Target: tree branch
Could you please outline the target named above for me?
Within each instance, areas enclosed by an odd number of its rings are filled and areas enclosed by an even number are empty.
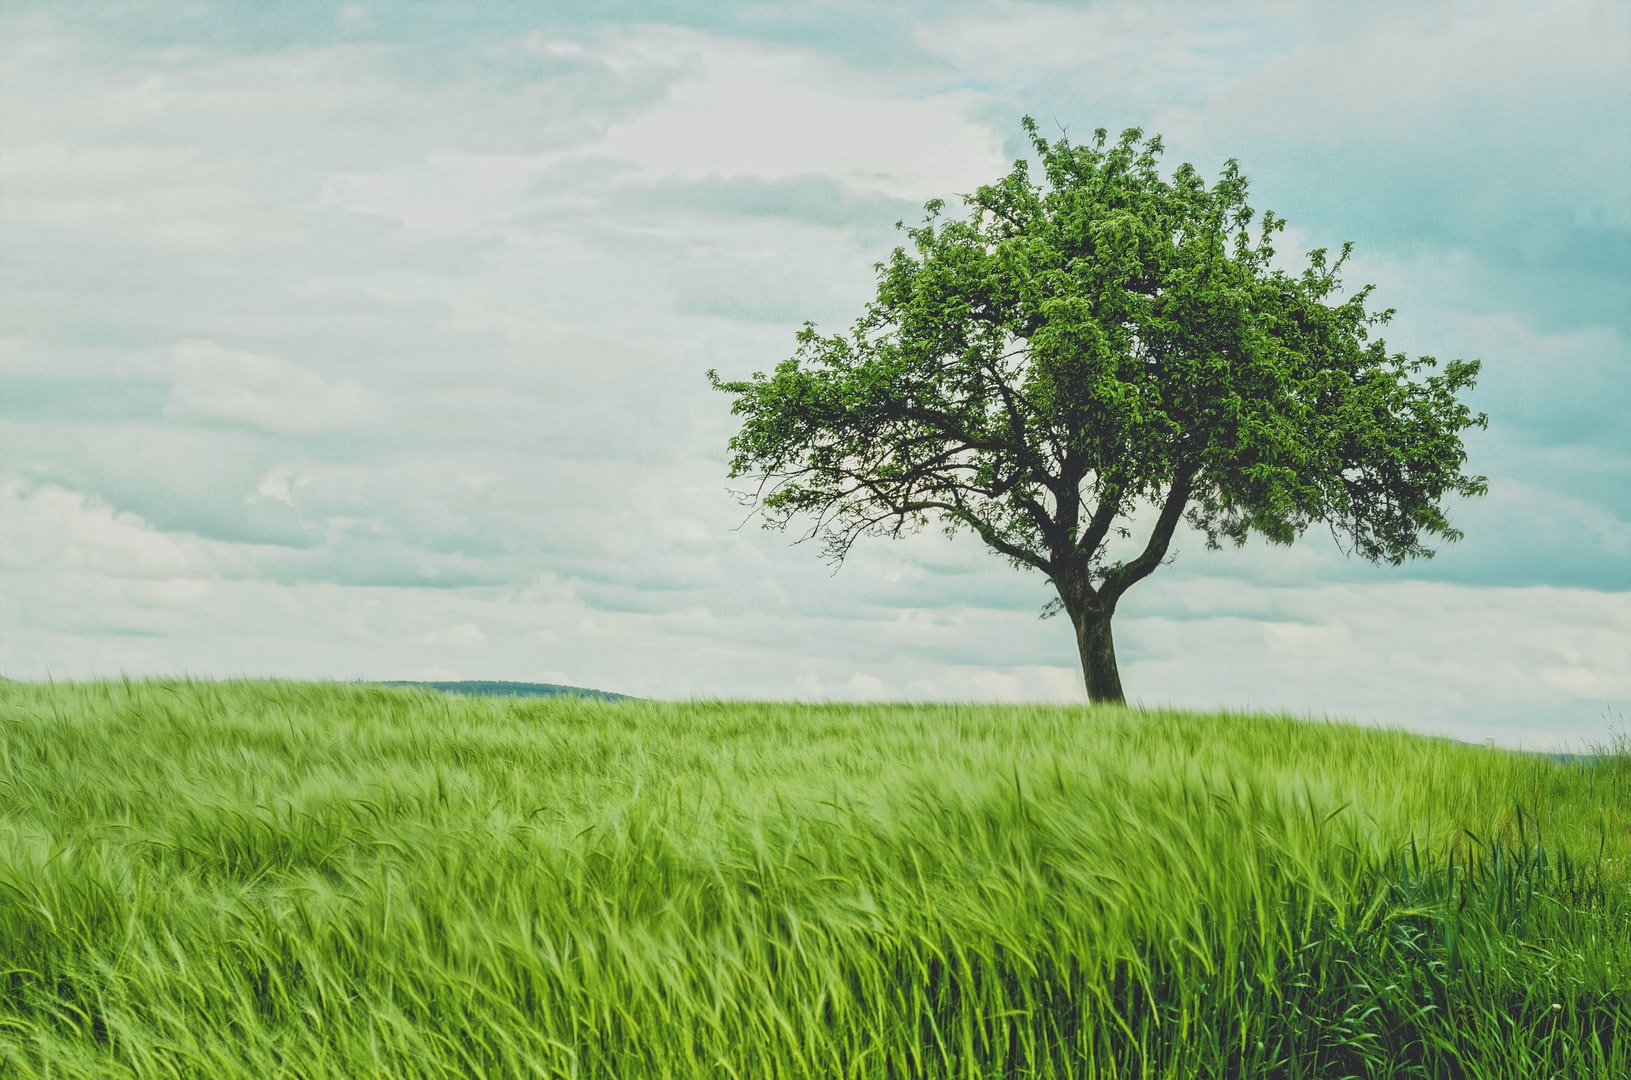
[[[1114,569],[1107,574],[1101,591],[1112,603],[1132,585],[1150,575],[1164,559],[1177,524],[1189,499],[1196,470],[1194,466],[1181,467],[1170,490],[1144,550],[1137,558]]]
[[[1100,501],[1090,520],[1087,528],[1075,545],[1076,552],[1089,558],[1093,556],[1105,540],[1116,517],[1120,513],[1122,482],[1113,476],[1102,484]]]
[[[1050,573],[1050,562],[1039,554],[1004,539],[986,522],[962,505],[959,500],[951,504],[925,504],[923,509],[938,509],[947,512],[973,529],[988,546],[1011,559],[1046,573]]]
[[[894,518],[897,535],[908,517],[931,511],[941,512],[974,530],[989,547],[1018,562],[1049,573],[1049,561],[1037,552],[1003,537],[997,528],[968,505],[961,493],[992,497],[987,490],[974,485],[942,481],[922,496],[912,494],[919,477],[904,476],[886,484],[867,472],[853,469],[831,468],[799,470],[806,474],[826,475],[842,484],[821,498],[814,525],[804,538],[808,540],[826,529],[829,533],[828,556],[841,563],[856,538]],[[868,515],[864,509],[868,503],[884,512]],[[780,519],[790,516],[796,507],[787,507]]]

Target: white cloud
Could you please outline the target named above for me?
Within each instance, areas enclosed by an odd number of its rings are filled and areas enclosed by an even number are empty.
[[[987,182],[1003,168],[1002,133],[973,118],[986,99],[977,92],[959,88],[926,93],[810,50],[779,47],[665,29],[651,32],[635,46],[664,53],[689,69],[661,105],[610,131],[598,151],[634,161],[656,172],[694,178],[718,175],[781,178],[810,174],[828,175],[856,188],[920,201]]]
[[[1014,675],[1001,672],[983,672],[976,676],[973,681],[989,698],[1000,701],[1019,700],[1020,681]]]
[[[487,642],[486,636],[474,622],[465,622],[440,630],[428,632],[420,636],[419,641],[423,644],[463,651],[478,650],[485,646]]]
[[[335,174],[327,178],[319,203],[352,211],[395,219],[410,227],[436,232],[463,233],[513,207],[514,197],[522,191],[533,172],[559,159],[559,154],[517,156],[433,154],[422,163],[390,174]]]
[[[49,484],[34,488],[10,478],[0,484],[0,564],[15,572],[30,571],[43,574],[55,570],[88,571],[129,578],[171,578],[204,572],[207,556],[196,542],[162,533],[134,514],[118,511],[99,500]]]
[[[1623,45],[1631,34],[1631,13],[1622,5],[1580,0],[1534,3],[1524,0],[1484,0],[1478,3],[1392,6],[1378,11],[1309,4],[1298,13],[1306,29],[1297,45],[1225,90],[1216,100],[1214,115],[1239,130],[1326,141],[1356,137],[1443,138],[1448,117],[1482,128],[1497,118],[1503,134],[1514,138],[1513,120],[1536,121],[1560,108],[1573,113],[1594,97],[1608,108],[1623,108],[1628,97],[1631,57]],[[1549,134],[1525,124],[1524,137]]]
[[[249,424],[277,434],[308,435],[331,431],[350,431],[371,426],[384,414],[378,395],[354,381],[330,381],[281,359],[240,350],[229,350],[212,341],[186,340],[173,347],[174,381],[165,413],[179,417],[194,416]]]
[[[887,684],[878,675],[862,672],[857,672],[842,684],[843,697],[851,699],[868,700],[884,699],[890,696]]]
[[[362,467],[323,462],[281,463],[266,471],[246,498],[247,502],[269,500],[283,503],[299,511],[310,509],[325,518],[350,516],[371,507],[373,490],[402,502],[412,501],[422,490],[414,478],[388,474]]]
[[[1134,102],[1161,102],[1168,106],[1193,107],[1205,102],[1221,84],[1266,64],[1298,36],[1297,11],[1282,2],[1232,4],[1232,18],[1195,18],[1196,8],[1179,4],[1103,3],[1080,6],[1000,1],[949,18],[924,20],[914,34],[920,46],[959,69],[1002,84],[1012,94],[1035,96],[1037,83],[1062,78],[1087,84],[1095,92],[1079,105],[1123,112]],[[1046,128],[1055,117],[1039,112],[1035,118]],[[1110,114],[1096,121],[1113,127],[1118,118]],[[1072,138],[1084,138],[1088,131],[1071,131]]]
[[[1118,643],[1141,655],[1123,674],[1131,697],[1186,706],[1229,705],[1341,716],[1478,738],[1487,730],[1507,741],[1546,743],[1566,732],[1576,738],[1603,731],[1601,717],[1610,705],[1631,701],[1631,593],[1551,588],[1475,588],[1423,582],[1275,589],[1218,579],[1161,582],[1157,576],[1129,595],[1119,615]]]
[[[288,469],[279,469],[266,474],[258,484],[247,502],[259,499],[268,499],[281,502],[291,507],[295,506],[294,489],[297,482]]]

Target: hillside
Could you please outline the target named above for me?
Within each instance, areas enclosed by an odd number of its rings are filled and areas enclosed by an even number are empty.
[[[0,686],[0,1075],[23,1077],[456,1077],[1631,1076],[1631,757],[1567,763],[1393,732],[1275,717],[1048,707],[684,704],[596,699],[443,696],[366,685],[156,682]]]
[[[431,681],[390,680],[363,684],[391,687],[428,690],[450,694],[483,697],[578,697],[612,701],[629,699],[627,695],[592,689],[556,684],[485,680]]]

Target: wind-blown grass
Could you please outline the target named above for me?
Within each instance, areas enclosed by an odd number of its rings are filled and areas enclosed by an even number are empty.
[[[1631,755],[1568,763],[1385,731],[1280,718],[1103,709],[474,700],[375,688],[264,682],[133,682],[46,686],[0,682],[0,1075],[24,1077],[350,1077],[363,1076],[756,1077],[1631,1076]]]

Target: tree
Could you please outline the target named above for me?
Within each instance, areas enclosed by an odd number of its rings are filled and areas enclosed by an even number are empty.
[[[840,564],[861,534],[899,535],[937,521],[949,535],[967,528],[1011,563],[1046,574],[1074,628],[1089,699],[1122,702],[1110,622],[1122,595],[1164,562],[1180,519],[1189,521],[1211,549],[1256,534],[1285,545],[1321,521],[1348,552],[1380,564],[1433,555],[1423,538],[1460,539],[1439,505],[1445,494],[1482,495],[1486,478],[1464,474],[1463,429],[1487,424],[1457,398],[1475,382],[1479,361],[1437,362],[1390,352],[1372,331],[1394,311],[1368,312],[1369,285],[1342,300],[1339,277],[1352,245],[1332,259],[1320,248],[1295,275],[1273,267],[1272,239],[1285,222],[1265,212],[1254,238],[1245,177],[1232,159],[1210,187],[1188,163],[1166,180],[1158,169],[1161,141],[1130,128],[1112,145],[1101,128],[1087,145],[1045,140],[1030,117],[1023,122],[1046,181],[1035,184],[1027,161],[964,199],[968,216],[944,218],[942,200],[927,202],[925,220],[878,270],[877,294],[848,334],[822,335],[808,322],[797,336],[797,351],[767,376],[711,383],[730,395],[742,428],[730,441],[730,475],[757,481],[743,496],[776,529],[807,513],[828,557]]]

